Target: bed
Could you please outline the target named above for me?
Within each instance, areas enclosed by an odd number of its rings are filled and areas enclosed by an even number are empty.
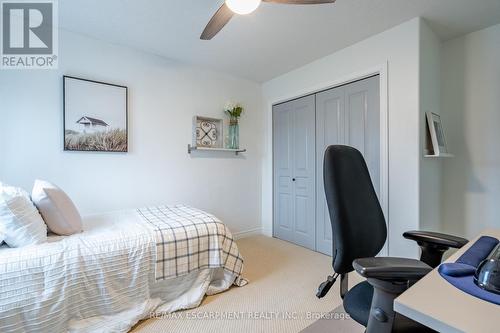
[[[163,206],[116,212],[84,218],[84,232],[70,236],[50,236],[47,243],[21,248],[0,247],[0,332],[127,332],[138,321],[155,315],[198,306],[205,295],[211,295],[227,290],[231,285],[242,286],[248,282],[241,276],[243,260],[230,232],[224,224],[212,215],[190,207],[179,205],[175,206]]]

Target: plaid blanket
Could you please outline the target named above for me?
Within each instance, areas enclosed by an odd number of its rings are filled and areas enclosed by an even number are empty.
[[[145,222],[151,226],[156,235],[156,280],[163,280],[188,274],[193,271],[205,268],[217,268],[222,267],[227,271],[235,274],[236,278],[234,284],[240,286],[248,282],[241,277],[243,266],[243,259],[240,254],[237,245],[234,241],[232,235],[226,226],[214,216],[200,210],[182,205],[162,206],[138,209],[139,214]]]

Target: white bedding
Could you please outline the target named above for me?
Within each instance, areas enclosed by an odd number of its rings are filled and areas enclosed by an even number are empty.
[[[238,276],[221,268],[210,268],[197,270],[183,276],[155,282],[156,242],[154,232],[146,227],[136,211],[123,211],[96,216],[84,219],[84,233],[65,237],[50,236],[48,243],[21,248],[0,247],[0,332],[126,332],[140,319],[148,318],[151,312],[169,312],[198,306],[205,294],[214,294],[228,289]]]

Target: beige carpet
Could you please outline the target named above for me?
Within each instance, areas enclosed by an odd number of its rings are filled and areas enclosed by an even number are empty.
[[[229,332],[233,333],[258,332],[299,332],[307,327],[307,333],[320,332],[327,326],[330,332],[363,332],[355,322],[341,314],[330,320],[318,320],[341,304],[337,283],[326,297],[320,300],[315,297],[316,288],[331,271],[331,258],[284,241],[262,236],[255,236],[239,240],[238,245],[245,260],[244,276],[250,280],[249,284],[243,287],[234,287],[223,293],[205,298],[200,307],[185,311],[179,311],[167,318],[146,320],[135,326],[132,332],[137,333],[168,332]],[[359,280],[355,275],[350,280]],[[356,281],[350,281],[351,285]]]
[[[365,327],[357,323],[351,319],[347,320],[339,319],[348,316],[341,305],[334,310],[326,315],[300,332],[304,333],[361,333],[365,332]]]

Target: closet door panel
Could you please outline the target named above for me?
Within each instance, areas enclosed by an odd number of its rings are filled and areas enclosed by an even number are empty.
[[[274,106],[273,111],[273,153],[274,175],[274,212],[273,233],[275,237],[315,250],[315,229],[316,225],[315,218],[315,115],[314,96],[307,96],[302,98]]]
[[[379,77],[376,76],[345,86],[346,122],[345,126],[346,130],[346,144],[357,148],[363,155],[367,164],[374,186],[378,194],[380,194],[380,115],[379,88]]]
[[[343,144],[344,140],[344,88],[340,87],[316,94],[316,125],[317,147],[317,166],[316,164],[317,179],[316,190],[317,188],[316,216],[317,222],[316,239],[316,250],[328,255],[332,255],[332,231],[328,208],[326,202],[323,179],[323,165],[324,153],[328,145]]]
[[[295,231],[299,237],[297,238],[303,237],[308,238],[309,232],[309,226],[310,220],[308,220],[308,197],[304,196],[297,195],[295,198]],[[300,240],[296,240],[298,244],[311,248],[311,246],[306,243],[304,244],[301,243]]]
[[[378,194],[379,184],[379,149],[380,143],[379,128],[379,76],[360,81],[322,92],[316,95],[316,104],[317,164],[317,205],[316,209],[317,213],[317,251],[330,255],[333,249],[332,230],[324,192],[323,177],[323,161],[325,149],[330,145],[340,144],[352,146],[361,151],[365,158],[375,187]]]
[[[367,91],[356,91],[347,95],[346,122],[346,127],[347,137],[346,143],[351,146],[357,148],[361,153],[365,153],[365,146],[366,142],[365,129],[367,126],[366,122],[367,102]]]
[[[315,213],[315,110],[315,96],[307,96],[293,101],[294,106],[293,147],[293,176],[292,181],[294,188],[294,209],[295,243],[311,249],[315,249],[315,230],[316,226]]]
[[[273,211],[274,219],[273,232],[274,236],[284,240],[293,241],[294,228],[293,223],[293,195],[292,177],[293,171],[292,166],[293,160],[292,149],[293,109],[291,105],[283,104],[273,108],[273,137],[274,191],[274,207]]]

